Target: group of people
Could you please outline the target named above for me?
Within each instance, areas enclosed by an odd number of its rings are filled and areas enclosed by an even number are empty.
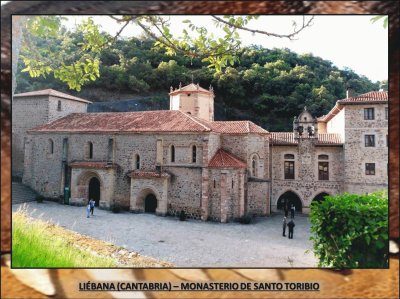
[[[285,208],[285,215],[283,219],[283,225],[282,223],[283,230],[283,234],[284,238],[286,236],[285,231],[286,233],[286,227],[288,227],[288,232],[289,230],[288,237],[289,239],[293,239],[293,235],[295,224],[293,220],[294,219],[295,211],[295,206],[292,204],[290,209],[291,213],[291,218],[289,222],[287,221],[288,213],[288,209],[286,205]]]
[[[92,199],[90,199],[86,208],[87,218],[90,218],[90,213],[93,216],[94,209],[95,205],[95,201]]]

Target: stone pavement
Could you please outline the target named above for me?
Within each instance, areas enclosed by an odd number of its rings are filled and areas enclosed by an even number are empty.
[[[119,245],[144,255],[171,262],[178,267],[263,267],[281,268],[300,267],[317,267],[317,261],[312,252],[312,244],[309,238],[310,223],[305,215],[296,215],[295,220],[294,240],[282,236],[282,215],[276,214],[269,217],[257,218],[252,224],[226,223],[202,222],[198,220],[190,220],[182,222],[174,217],[162,217],[150,214],[135,214],[127,212],[115,214],[109,211],[96,209],[93,217],[86,218],[85,207],[70,206],[46,201],[41,204],[34,202],[23,204],[16,204],[12,206],[14,212],[22,206],[33,217],[49,221],[76,232]]]

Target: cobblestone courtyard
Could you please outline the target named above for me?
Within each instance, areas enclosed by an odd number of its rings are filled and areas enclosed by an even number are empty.
[[[86,218],[85,207],[68,206],[52,202],[45,202],[41,204],[31,202],[25,204],[27,212],[33,217],[52,222],[70,230],[118,245],[123,246],[140,254],[171,262],[178,267],[313,267],[317,267],[317,261],[312,252],[312,243],[309,239],[310,225],[307,217],[303,215],[296,215],[295,222],[294,238],[290,239],[282,236],[282,215],[277,214],[264,218],[257,218],[252,224],[246,225],[235,223],[229,223],[225,224],[192,220],[182,222],[173,217],[161,217],[150,214],[134,214],[127,212],[115,214],[109,211],[96,209],[93,217]],[[23,204],[13,204],[13,212],[19,209]]]

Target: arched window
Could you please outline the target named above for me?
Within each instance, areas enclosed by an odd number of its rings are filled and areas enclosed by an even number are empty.
[[[214,178],[213,183],[214,188],[216,188],[216,180]]]
[[[61,111],[62,109],[61,102],[62,101],[58,100],[57,111]]]
[[[258,158],[257,155],[253,155],[251,161],[251,175],[254,177],[258,176],[257,175],[258,162]]]
[[[196,163],[197,161],[197,148],[194,144],[192,147],[192,163]]]
[[[140,157],[137,153],[137,155],[135,155],[135,169],[138,170],[140,169]]]
[[[171,145],[170,152],[170,158],[171,162],[175,162],[175,149],[174,145]]]
[[[324,154],[320,154],[322,155],[318,155],[318,159],[321,160],[329,160],[329,156]]]
[[[52,139],[49,139],[48,142],[48,152],[49,154],[53,154],[54,152],[54,143]]]
[[[294,160],[294,155],[292,154],[285,154],[284,157],[284,159],[290,159]]]
[[[93,144],[92,142],[88,142],[87,144],[87,148],[86,157],[88,159],[93,159]]]

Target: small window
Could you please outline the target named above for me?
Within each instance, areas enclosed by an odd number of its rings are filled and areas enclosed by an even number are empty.
[[[213,183],[214,188],[216,188],[216,180],[214,178]]]
[[[294,159],[294,155],[292,154],[285,154],[284,157],[284,159]]]
[[[88,142],[87,146],[87,150],[86,155],[87,159],[93,159],[93,144],[92,142]]]
[[[364,120],[374,120],[374,108],[364,108]]]
[[[365,135],[365,147],[375,147],[375,135]]]
[[[57,111],[62,111],[61,101],[59,100],[58,99]]]
[[[322,154],[318,156],[318,160],[329,160],[329,156],[327,155]]]
[[[135,169],[138,170],[140,169],[140,157],[141,156],[137,155],[135,157]]]
[[[385,107],[385,120],[388,120],[388,107]]]
[[[192,163],[196,163],[197,159],[197,148],[194,144],[192,147]]]
[[[171,145],[170,152],[170,158],[171,162],[175,162],[175,149],[174,145]]]
[[[189,94],[188,92],[187,96],[191,96],[190,92]]]
[[[284,164],[284,178],[287,179],[294,179],[294,172],[295,168],[294,161],[285,161]]]
[[[234,180],[232,178],[232,190],[234,187]]]
[[[251,162],[251,174],[254,178],[255,177],[257,176],[258,160],[256,155],[253,155]]]
[[[319,180],[329,180],[329,162],[318,162],[318,176]]]
[[[365,174],[368,175],[375,175],[375,163],[366,163],[365,166]]]
[[[49,139],[48,142],[48,152],[49,154],[53,154],[54,152],[54,143],[52,139]]]

